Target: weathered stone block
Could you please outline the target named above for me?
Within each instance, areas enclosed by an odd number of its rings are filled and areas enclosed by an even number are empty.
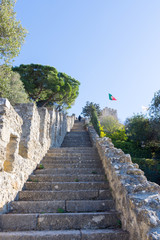
[[[122,213],[121,217],[122,225],[123,229],[126,229],[130,234],[130,240],[160,240],[160,234],[158,229],[160,229],[160,210],[159,206],[160,192],[160,186],[154,183],[148,181],[144,175],[143,171],[140,170],[138,164],[133,164],[129,155],[125,155],[121,150],[116,149],[108,138],[104,138],[100,139],[96,133],[94,129],[89,127],[89,132],[94,146],[96,146],[103,164],[104,169],[110,186],[112,190],[112,194],[116,204],[116,209]]]
[[[37,219],[37,215],[29,214],[22,215],[20,214],[8,214],[3,215],[0,215],[0,223],[1,231],[17,231],[34,230],[36,229]]]
[[[61,130],[61,136],[57,134],[55,138],[53,125],[54,125],[56,121],[55,111],[53,110],[49,113],[46,108],[36,110],[37,108],[34,103],[22,104],[18,104],[12,107],[7,99],[0,99],[0,165],[0,169],[1,173],[0,178],[1,193],[0,194],[0,207],[2,211],[7,209],[7,203],[14,199],[23,186],[28,177],[33,171],[38,163],[42,160],[47,151],[51,146],[51,142],[55,141],[57,148],[62,142],[67,130],[72,128],[74,121],[73,122],[74,117],[69,117],[71,123],[67,123],[66,117],[61,114],[61,121],[57,121],[57,128]]]

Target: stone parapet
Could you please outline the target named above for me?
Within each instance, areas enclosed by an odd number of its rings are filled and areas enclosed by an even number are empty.
[[[144,171],[140,170],[138,165],[132,163],[130,155],[125,153],[120,149],[115,148],[113,144],[109,138],[100,138],[92,127],[89,127],[89,133],[94,146],[98,149],[98,152],[102,161],[110,186],[112,190],[112,194],[116,205],[116,209],[121,212],[121,216],[122,228],[130,233],[130,240],[160,240],[160,186],[155,183],[148,181],[144,175]]]
[[[0,213],[7,211],[7,207],[9,202],[15,199],[17,194],[22,188],[28,177],[33,171],[37,165],[42,159],[50,147],[60,147],[65,135],[66,135],[67,131],[70,131],[74,124],[75,116],[70,117],[65,114],[57,112],[53,109],[41,108],[37,108],[34,103],[22,104],[17,104],[13,108],[7,99],[0,98],[0,184],[1,188],[0,195]]]

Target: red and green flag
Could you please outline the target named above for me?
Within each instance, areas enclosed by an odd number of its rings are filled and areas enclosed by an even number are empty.
[[[109,99],[112,100],[118,100],[116,99],[115,99],[109,92]]]

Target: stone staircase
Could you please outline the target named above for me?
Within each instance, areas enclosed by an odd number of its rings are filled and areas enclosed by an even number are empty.
[[[23,191],[19,192],[18,200],[11,203],[9,209],[9,213],[0,216],[0,240],[88,240],[128,240],[129,236],[127,232],[123,231],[120,227],[120,214],[116,212],[110,190],[96,149],[92,147],[88,134],[83,128],[83,122],[76,122],[71,132],[67,134],[61,148],[50,149],[38,167],[29,178],[24,187]]]

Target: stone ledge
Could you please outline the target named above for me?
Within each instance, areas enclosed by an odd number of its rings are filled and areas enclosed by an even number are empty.
[[[131,158],[129,154],[124,154],[121,149],[114,148],[113,144],[109,138],[100,138],[92,127],[88,128],[89,133],[94,146],[96,146],[104,167],[110,186],[112,190],[112,194],[116,204],[116,209],[121,212],[122,227],[130,233],[130,240],[160,240],[160,186],[155,183],[147,181],[143,171],[139,169],[138,165],[132,163]]]

